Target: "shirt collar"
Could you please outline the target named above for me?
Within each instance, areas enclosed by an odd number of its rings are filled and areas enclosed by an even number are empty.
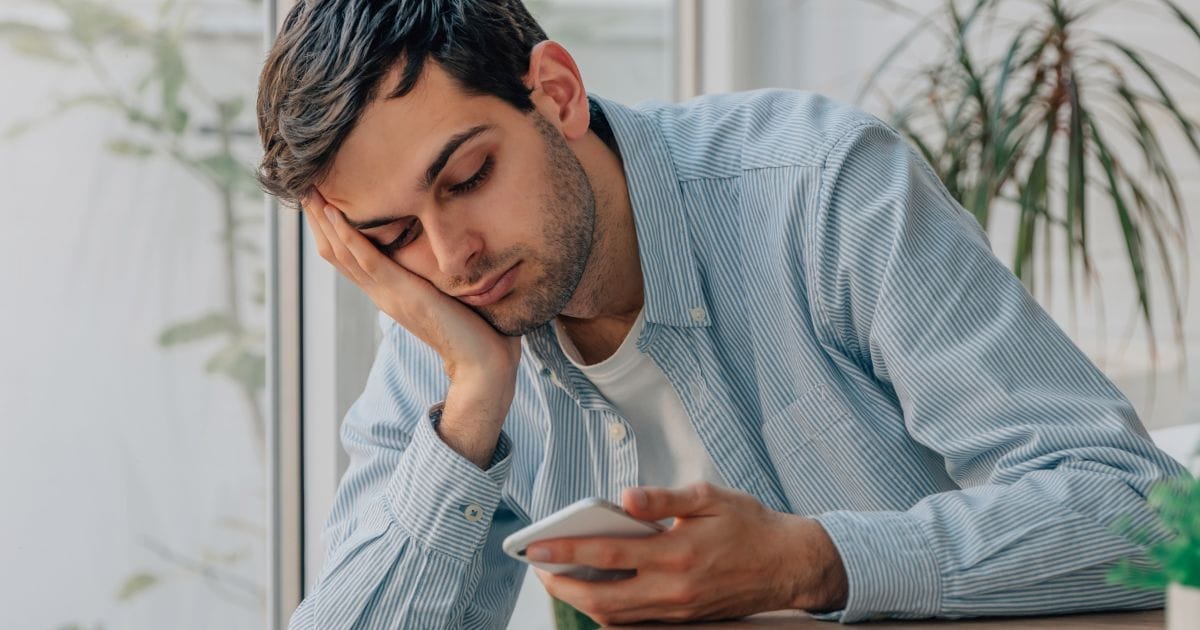
[[[589,95],[591,102],[598,105],[602,117],[601,124],[609,126],[618,146],[633,212],[644,285],[644,316],[647,323],[677,327],[708,327],[712,320],[703,292],[678,181],[666,143],[656,122],[647,114],[603,98]],[[572,370],[557,341],[552,321],[525,336],[525,343],[542,365],[543,375],[562,380],[560,385],[578,399],[584,384],[575,380],[586,379],[579,370]]]
[[[647,114],[600,97],[588,96],[599,106],[616,139],[624,171],[634,218],[644,283],[646,322],[679,327],[709,326],[710,317],[703,291],[678,181],[666,143],[656,122]]]

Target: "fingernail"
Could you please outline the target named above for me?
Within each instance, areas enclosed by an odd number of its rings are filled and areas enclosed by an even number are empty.
[[[327,205],[324,209],[325,214],[329,221],[333,221],[335,217],[335,214],[332,208]]]
[[[527,549],[527,556],[534,561],[546,561],[550,559],[551,554],[550,550],[543,547],[536,547]]]
[[[630,488],[630,495],[632,502],[637,508],[644,509],[647,507],[647,497],[645,492],[639,488]]]

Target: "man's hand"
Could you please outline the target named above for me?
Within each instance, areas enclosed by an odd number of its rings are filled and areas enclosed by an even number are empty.
[[[443,293],[428,281],[403,267],[377,250],[369,240],[348,224],[342,213],[315,191],[302,201],[318,253],[367,294],[378,307],[403,327],[430,346],[439,354],[452,383],[447,397],[439,432],[446,443],[482,468],[489,462],[514,393],[517,366],[520,358],[520,338],[503,336],[466,305]]]
[[[622,495],[623,508],[636,518],[654,521],[673,516],[677,519],[669,530],[646,538],[579,538],[540,542],[530,546],[526,554],[536,562],[581,564],[604,569],[637,569],[636,577],[614,582],[587,582],[534,569],[550,594],[606,625],[647,621],[674,622],[736,618],[760,612],[783,609],[834,610],[844,607],[847,591],[846,578],[841,559],[824,529],[812,519],[771,511],[748,494],[702,483],[676,490],[660,488],[629,488]]]

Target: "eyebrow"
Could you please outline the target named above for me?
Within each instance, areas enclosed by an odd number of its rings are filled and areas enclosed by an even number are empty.
[[[425,191],[432,187],[433,183],[456,151],[466,142],[479,135],[496,127],[491,124],[478,125],[452,136],[443,146],[436,157],[427,168],[419,183],[420,189]],[[348,221],[351,226],[357,230],[366,230],[385,225],[404,218],[409,215],[396,215],[367,220],[362,222]]]

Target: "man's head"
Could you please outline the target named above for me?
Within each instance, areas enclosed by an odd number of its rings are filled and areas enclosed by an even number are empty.
[[[301,202],[316,190],[394,260],[474,308],[502,333],[521,335],[560,313],[576,290],[591,253],[596,202],[585,171],[568,143],[588,133],[587,101],[575,64],[563,49],[550,41],[518,0],[311,0],[299,3],[288,16],[265,65],[260,82],[258,117],[265,153],[259,176],[265,189],[286,202]],[[504,276],[513,286],[503,296],[470,297]]]

